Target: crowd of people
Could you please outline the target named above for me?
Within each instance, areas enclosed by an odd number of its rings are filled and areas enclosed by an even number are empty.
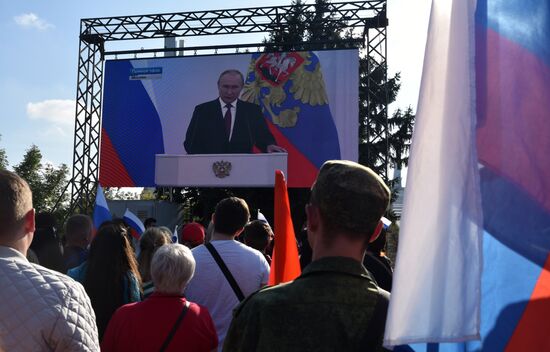
[[[390,192],[380,177],[366,167],[347,161],[329,161],[323,165],[311,190],[310,203],[306,206],[307,226],[300,243],[302,274],[292,282],[267,287],[274,236],[270,225],[261,220],[250,221],[250,210],[245,200],[235,197],[224,198],[217,204],[207,229],[197,223],[187,224],[179,234],[178,243],[173,243],[171,230],[156,226],[156,219],[147,219],[147,228],[136,244],[124,222],[118,219],[104,223],[95,231],[88,215],[75,214],[66,221],[63,249],[56,234],[55,222],[33,210],[31,189],[24,180],[11,171],[0,171],[0,275],[0,351],[222,351],[376,351],[382,349],[382,340],[391,284],[391,263],[383,254],[383,226],[381,219],[389,204]]]

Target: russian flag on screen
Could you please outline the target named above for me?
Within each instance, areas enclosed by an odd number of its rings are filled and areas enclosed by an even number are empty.
[[[550,219],[550,57],[550,3],[546,0],[433,0],[416,124],[411,151],[399,246],[385,337],[386,345],[418,343],[410,346],[417,351],[546,351],[550,350]]]
[[[131,230],[131,235],[138,240],[145,230],[145,228],[141,220],[132,212],[127,208],[123,216],[123,220],[129,225]]]
[[[108,207],[106,199],[104,195],[103,188],[98,184],[97,188],[96,197],[93,215],[93,220],[94,228],[97,230],[103,222],[112,220],[112,216]]]
[[[117,187],[154,186],[155,154],[164,154],[164,147],[162,127],[159,114],[141,80],[130,79],[136,71],[129,60],[115,60],[105,62],[104,98],[102,116],[107,118],[102,119],[100,165],[100,181],[103,185]]]

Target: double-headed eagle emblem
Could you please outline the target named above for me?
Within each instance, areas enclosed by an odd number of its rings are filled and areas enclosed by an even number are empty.
[[[230,175],[231,170],[232,166],[231,162],[222,160],[220,161],[214,162],[212,165],[212,169],[216,177],[220,178],[224,178]]]
[[[308,104],[312,106],[323,105],[328,103],[327,93],[320,66],[318,62],[313,69],[311,66],[311,52],[289,52],[287,53],[266,53],[252,59],[248,70],[247,77],[253,72],[253,80],[247,80],[243,90],[242,100],[259,104],[271,118],[272,122],[280,127],[295,127],[300,111],[300,105],[282,107],[289,95],[303,104]]]

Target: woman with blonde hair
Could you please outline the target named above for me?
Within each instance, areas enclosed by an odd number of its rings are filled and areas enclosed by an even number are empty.
[[[160,247],[171,242],[170,238],[164,231],[157,227],[149,227],[142,235],[139,242],[140,250],[138,261],[138,267],[143,283],[143,292],[144,298],[148,297],[154,290],[154,286],[151,277],[150,271],[151,261],[156,250]]]

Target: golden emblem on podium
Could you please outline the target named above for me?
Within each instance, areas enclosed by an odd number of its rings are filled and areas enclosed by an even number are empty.
[[[230,162],[229,161],[225,161],[221,160],[223,161],[218,161],[213,163],[212,168],[214,173],[216,177],[221,178],[223,178],[229,176],[232,166]]]

